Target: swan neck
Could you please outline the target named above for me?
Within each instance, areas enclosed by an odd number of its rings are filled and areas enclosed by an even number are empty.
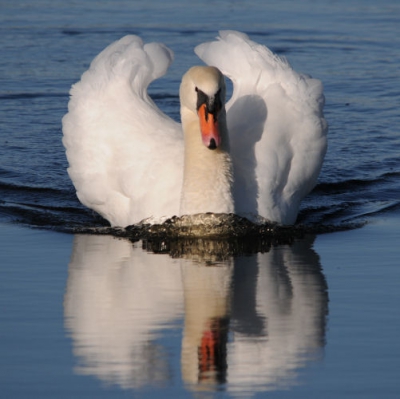
[[[212,212],[215,213],[232,213],[234,210],[232,191],[232,168],[229,150],[229,145],[225,114],[221,112],[220,118],[218,120],[221,137],[221,146],[213,150],[206,147],[203,143],[201,137],[200,126],[197,114],[183,107],[181,112],[185,146],[184,167],[183,185],[181,203],[181,215]]]

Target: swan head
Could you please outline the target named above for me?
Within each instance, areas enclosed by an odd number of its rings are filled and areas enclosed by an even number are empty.
[[[221,129],[225,127],[225,101],[226,89],[224,76],[217,68],[206,66],[196,66],[189,69],[183,77],[180,89],[180,95],[182,122],[184,123],[185,116],[188,112],[196,116],[200,129],[203,144],[209,149],[212,150],[219,148],[222,144],[223,136]]]

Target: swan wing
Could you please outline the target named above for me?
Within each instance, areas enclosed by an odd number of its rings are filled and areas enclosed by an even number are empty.
[[[63,117],[63,141],[70,166],[68,172],[77,191],[77,196],[83,204],[99,213],[114,226],[126,226],[150,217],[157,219],[178,214],[183,170],[183,136],[181,126],[161,112],[148,95],[147,88],[152,81],[164,75],[173,59],[173,53],[166,46],[156,43],[144,44],[138,36],[129,35],[111,44],[96,57],[79,82],[72,86],[67,114]]]
[[[236,213],[247,215],[259,215],[272,221],[284,224],[291,224],[295,222],[302,198],[310,192],[315,185],[321,168],[327,145],[327,124],[323,116],[324,96],[321,82],[306,75],[295,72],[286,60],[272,53],[269,49],[250,40],[247,35],[233,31],[221,31],[217,41],[202,44],[196,47],[195,52],[205,63],[218,67],[233,83],[233,94],[227,105],[227,115],[235,177],[234,192]]]

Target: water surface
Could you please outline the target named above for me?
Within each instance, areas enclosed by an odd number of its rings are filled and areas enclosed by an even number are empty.
[[[44,1],[0,3],[0,42],[3,50],[0,62],[0,341],[0,393],[9,398],[40,397],[251,397],[398,398],[400,390],[398,372],[400,366],[398,301],[399,184],[400,142],[399,129],[400,6],[397,1],[313,1],[239,2],[223,0],[206,5],[173,1],[132,2],[128,1],[67,2]],[[345,232],[299,237],[285,243],[262,241],[252,253],[245,253],[248,246],[213,240],[185,240],[170,242],[129,241],[105,235],[70,234],[107,224],[101,218],[79,204],[66,171],[67,165],[61,141],[61,118],[67,112],[68,92],[101,49],[126,34],[138,34],[146,41],[162,41],[175,51],[175,61],[166,76],[153,84],[149,90],[160,108],[178,121],[179,117],[178,87],[182,74],[198,61],[192,50],[197,44],[213,39],[219,29],[239,29],[288,59],[295,69],[323,80],[326,99],[325,115],[329,123],[329,148],[317,187],[304,201],[298,223],[323,226],[365,221],[366,227]]]
[[[255,41],[266,45],[279,54],[286,56],[296,70],[308,73],[324,81],[326,101],[325,113],[330,126],[328,154],[316,189],[304,202],[299,221],[303,223],[338,224],[399,206],[399,130],[400,118],[398,110],[399,92],[395,83],[399,81],[400,46],[399,29],[400,9],[396,1],[383,1],[377,6],[373,1],[335,2],[301,2],[285,1],[268,4],[252,1],[243,4],[227,1],[215,2],[212,14],[199,4],[153,1],[147,3],[121,1],[70,4],[58,1],[40,1],[33,4],[18,2],[1,6],[1,41],[4,49],[0,67],[0,111],[3,116],[0,122],[0,188],[2,195],[0,205],[0,219],[67,230],[77,226],[98,225],[102,221],[79,205],[66,172],[67,165],[61,141],[61,118],[66,113],[70,86],[78,80],[93,58],[110,43],[126,34],[138,34],[146,41],[163,41],[175,52],[175,61],[166,76],[152,84],[151,93],[162,110],[179,121],[178,87],[182,75],[190,66],[200,62],[192,51],[196,44],[215,38],[218,29],[236,29],[244,31]]]
[[[387,398],[397,397],[399,392],[398,373],[400,354],[397,343],[400,324],[396,305],[400,299],[396,284],[400,277],[397,244],[399,240],[398,218],[380,219],[364,228],[297,240],[291,245],[276,245],[267,252],[218,260],[224,243],[201,241],[187,248],[191,253],[177,257],[171,253],[151,253],[145,243],[94,235],[70,235],[1,225],[0,256],[2,277],[0,281],[1,325],[1,385],[6,397],[67,397],[83,395],[87,397],[201,397],[309,397],[313,394],[329,398],[374,398],[381,393]]]

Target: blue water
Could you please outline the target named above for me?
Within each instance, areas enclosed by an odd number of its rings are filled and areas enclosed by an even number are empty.
[[[139,34],[146,41],[163,41],[174,50],[176,60],[168,74],[152,86],[151,91],[160,107],[174,118],[179,119],[178,85],[183,72],[198,61],[192,50],[195,45],[215,37],[217,29],[236,29],[245,31],[255,40],[286,56],[295,69],[308,73],[322,80],[325,86],[326,104],[325,113],[330,126],[328,151],[317,189],[304,202],[299,221],[332,224],[363,217],[399,206],[399,163],[400,141],[398,131],[400,123],[398,82],[400,57],[399,42],[399,6],[395,1],[371,2],[297,2],[284,1],[266,5],[256,1],[240,4],[233,2],[215,2],[210,13],[201,5],[166,2],[137,3],[126,1],[83,3],[72,6],[60,1],[51,2],[41,1],[33,4],[18,2],[2,6],[0,33],[3,51],[0,63],[0,130],[0,187],[1,193],[0,220],[16,221],[30,225],[66,228],[99,224],[99,220],[78,203],[66,172],[67,165],[61,141],[61,118],[66,113],[70,86],[78,80],[94,56],[108,44],[128,33]]]
[[[395,310],[398,252],[395,244],[399,238],[397,224],[400,207],[400,3],[395,0],[309,1],[218,1],[200,4],[174,0],[70,2],[38,0],[34,2],[0,1],[0,223],[3,230],[1,264],[2,281],[0,299],[3,307],[0,326],[5,353],[0,362],[4,397],[103,397],[110,395],[141,397],[226,395],[253,396],[269,391],[273,397],[311,397],[314,390],[322,397],[398,397],[400,389],[393,370],[399,367],[399,351],[391,348],[397,341],[394,329],[379,330],[382,325],[400,326]],[[360,238],[358,230],[296,241],[294,246],[277,246],[264,253],[222,261],[220,248],[205,249],[203,243],[186,253],[187,248],[168,248],[172,256],[151,254],[127,242],[104,237],[48,233],[48,229],[71,233],[78,228],[104,225],[102,218],[80,205],[66,171],[67,163],[61,141],[61,118],[67,111],[68,91],[104,47],[126,34],[138,34],[146,41],[164,41],[175,53],[175,61],[165,77],[151,85],[150,92],[161,109],[178,121],[179,117],[178,87],[182,73],[198,61],[192,50],[197,44],[215,38],[218,29],[234,29],[246,32],[252,39],[287,57],[296,70],[310,74],[324,82],[326,100],[325,115],[329,123],[329,148],[317,187],[304,201],[298,222],[323,226],[364,221],[372,225],[381,217],[396,220],[372,231],[368,226]],[[208,390],[192,381],[191,345],[181,350],[192,313],[183,304],[195,297],[201,303],[213,298],[209,320],[213,325],[208,340],[222,342],[227,355],[222,357],[216,384],[209,383]],[[211,278],[225,288],[220,291],[205,287],[198,294],[190,281],[206,281]],[[219,270],[193,270],[193,263],[221,265]],[[11,224],[45,228],[34,235]],[[140,296],[141,290],[150,293],[151,299]],[[376,367],[367,368],[368,362],[376,363]]]

